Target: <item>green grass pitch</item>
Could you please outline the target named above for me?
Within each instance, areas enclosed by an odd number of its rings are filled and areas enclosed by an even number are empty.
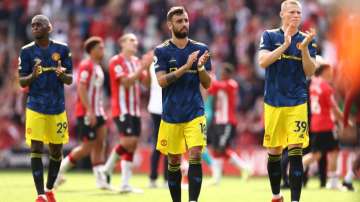
[[[115,192],[99,190],[95,188],[94,178],[90,172],[71,172],[66,175],[67,182],[55,192],[58,202],[112,202],[116,201],[137,202],[171,202],[169,190],[164,188],[152,189],[147,188],[148,182],[147,176],[143,175],[135,175],[131,180],[132,185],[144,189],[144,194],[120,194]],[[243,181],[239,178],[235,177],[225,177],[220,186],[206,186],[209,178],[204,179],[199,202],[270,202],[271,195],[270,186],[267,178],[251,178],[247,181]],[[23,171],[0,171],[0,202],[31,202],[35,201],[36,193],[30,170]],[[319,189],[319,183],[317,179],[312,178],[309,183],[308,187],[302,191],[302,202],[360,202],[360,192],[345,192],[322,189]],[[120,174],[114,174],[112,185],[117,188],[120,181]],[[286,202],[290,201],[290,191],[283,191]],[[182,190],[183,201],[187,201],[187,190]],[[355,184],[356,189],[360,190],[360,183],[358,180]],[[163,180],[159,180],[159,183]]]

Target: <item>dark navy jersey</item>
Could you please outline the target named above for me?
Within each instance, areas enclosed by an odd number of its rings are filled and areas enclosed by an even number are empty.
[[[308,98],[307,80],[303,69],[301,52],[298,47],[306,36],[301,32],[297,32],[293,37],[292,35],[291,43],[288,49],[272,64],[266,68],[264,102],[273,106],[293,106],[305,103]],[[259,50],[263,49],[273,51],[284,43],[284,34],[283,30],[279,28],[280,29],[266,30],[263,34],[261,40]],[[309,43],[308,49],[311,57],[315,58],[317,45],[316,47],[314,40]]]
[[[204,106],[202,96],[200,92],[200,81],[197,70],[198,59],[193,64],[191,69],[190,69],[176,81],[162,89],[162,96],[163,110],[162,119],[167,122],[174,123],[181,123],[190,121],[199,116],[204,115]],[[169,73],[178,69],[186,63],[189,55],[195,51],[200,50],[198,58],[209,48],[204,44],[189,39],[188,43],[185,48],[181,49],[177,47],[169,40],[168,40],[155,49],[155,72],[163,71]],[[205,65],[207,71],[211,71],[211,62],[210,58]]]
[[[19,76],[26,76],[32,73],[35,66],[35,64],[40,64],[42,73],[30,84],[27,102],[27,108],[31,109],[37,112],[45,114],[57,114],[62,113],[65,109],[64,88],[64,84],[57,76],[55,72],[59,59],[61,62],[62,66],[66,68],[66,73],[72,73],[72,63],[70,50],[66,44],[56,42],[51,40],[49,46],[46,48],[40,48],[34,41],[21,48],[19,59]]]

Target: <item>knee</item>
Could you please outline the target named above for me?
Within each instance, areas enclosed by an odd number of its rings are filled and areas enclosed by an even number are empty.
[[[178,155],[173,156],[175,155],[169,155],[168,158],[168,163],[172,165],[180,165],[181,163],[181,157],[182,156]]]
[[[43,152],[43,143],[41,142],[36,141],[32,141],[31,144],[31,153],[33,153],[42,154]]]
[[[191,148],[190,150],[189,159],[189,163],[192,164],[199,164],[201,161],[201,156],[202,148],[200,147],[194,147],[196,148]]]

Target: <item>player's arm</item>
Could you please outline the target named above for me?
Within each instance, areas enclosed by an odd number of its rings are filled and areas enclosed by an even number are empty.
[[[206,89],[208,89],[210,87],[211,83],[211,78],[209,74],[208,73],[205,68],[205,64],[206,64],[210,57],[210,55],[208,51],[206,50],[204,53],[199,59],[197,67],[198,67],[198,73],[201,85]]]
[[[60,80],[64,83],[68,85],[72,84],[73,78],[71,73],[66,73],[66,68],[63,67],[61,63],[61,60],[59,60],[58,63],[58,65],[55,71]]]
[[[145,70],[145,67],[144,66],[140,66],[142,67],[140,68],[135,72],[127,75],[122,76],[120,80],[120,83],[126,88],[127,88],[134,84],[137,79],[138,81],[141,75],[142,75],[144,70]]]
[[[291,44],[291,40],[290,29],[287,29],[284,35],[284,43],[277,48],[271,51],[271,41],[268,32],[264,32],[260,43],[260,50],[258,54],[258,62],[261,68],[266,68],[275,62],[287,49],[290,45]]]
[[[65,50],[62,61],[60,60],[58,60],[58,65],[55,71],[60,80],[64,83],[68,85],[72,84],[73,80],[72,73],[72,59],[71,53],[68,47],[66,47]]]
[[[96,124],[96,118],[94,113],[91,107],[90,102],[88,97],[87,88],[87,83],[89,79],[89,73],[84,71],[86,71],[87,70],[81,71],[80,69],[80,79],[77,85],[77,90],[80,100],[82,104],[85,108],[87,113],[86,116],[88,116],[90,120],[90,125],[93,126]]]
[[[316,51],[312,54],[314,55],[313,58],[310,54],[309,48],[309,44],[313,42],[312,41],[316,33],[314,29],[309,29],[311,30],[306,32],[306,36],[300,45],[299,49],[300,48],[302,56],[302,61],[304,72],[307,77],[309,77],[313,75],[316,69],[315,59],[315,55]]]
[[[349,125],[349,121],[351,106],[353,102],[354,98],[353,92],[352,91],[354,90],[350,90],[350,92],[346,93],[345,100],[344,108],[343,123],[344,127],[350,126]]]
[[[333,114],[334,114],[336,121],[340,122],[342,121],[344,116],[343,115],[343,114],[335,100],[334,96],[331,96],[331,104],[332,108],[331,109]]]
[[[24,50],[21,50],[19,58],[19,64],[18,68],[19,78],[19,83],[22,88],[29,86],[40,74],[41,69],[40,62],[36,62],[33,69],[31,69],[30,62],[30,61],[27,54],[26,54]]]
[[[188,58],[186,64],[185,64],[176,70],[167,74],[166,71],[157,71],[156,74],[159,85],[163,88],[167,87],[169,85],[174,82],[179,78],[188,70],[192,67],[192,65],[196,60],[199,53],[199,51],[194,51],[196,52],[191,53]],[[157,62],[156,65],[158,65]]]

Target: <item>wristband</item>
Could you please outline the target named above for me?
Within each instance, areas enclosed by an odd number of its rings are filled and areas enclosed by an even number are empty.
[[[205,67],[203,66],[199,67],[198,66],[197,71],[200,72],[205,70]]]

